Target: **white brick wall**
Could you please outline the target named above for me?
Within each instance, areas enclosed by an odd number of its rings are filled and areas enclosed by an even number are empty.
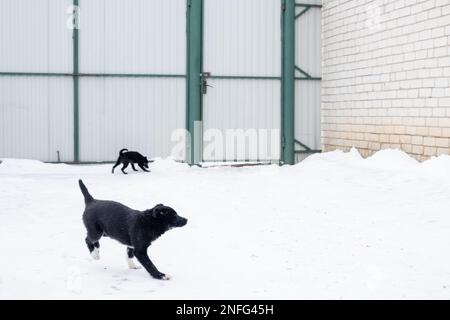
[[[323,68],[322,83],[322,143],[325,150],[331,150],[336,148],[347,149],[353,146],[357,147],[364,156],[383,148],[400,148],[420,159],[439,154],[449,154],[450,150],[450,0],[323,0],[322,17]]]

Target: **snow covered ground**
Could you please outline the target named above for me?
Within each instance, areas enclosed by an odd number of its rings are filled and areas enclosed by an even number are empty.
[[[244,298],[293,299],[326,298],[336,299],[397,298],[450,298],[450,156],[441,156],[420,164],[400,151],[390,150],[381,151],[365,160],[354,150],[347,153],[339,151],[315,155],[294,166],[223,167],[203,168],[191,167],[168,160],[158,160],[150,166],[152,173],[110,174],[111,165],[84,165],[46,164],[35,161],[6,159],[0,165],[0,298],[120,299],[189,299]],[[94,197],[116,200],[137,209],[145,209],[160,203],[168,204],[190,220],[186,227],[169,231],[150,247],[149,254],[158,268],[173,277],[170,281],[153,280],[144,270],[128,270],[125,258],[125,247],[108,238],[101,239],[101,261],[92,260],[84,243],[85,231],[81,219],[84,203],[77,185],[77,178],[82,178]]]

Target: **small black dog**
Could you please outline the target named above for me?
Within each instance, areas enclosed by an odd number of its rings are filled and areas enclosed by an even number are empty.
[[[137,163],[140,168],[144,171],[148,172],[150,171],[145,169],[148,168],[148,164],[150,161],[146,157],[135,151],[128,151],[128,149],[123,149],[119,151],[119,156],[115,164],[112,169],[112,173],[114,173],[114,169],[119,165],[120,165],[122,162],[123,166],[121,170],[124,174],[128,174],[123,170],[128,167],[130,163],[134,171],[139,171],[135,168],[134,163]]]
[[[85,240],[90,253],[94,259],[99,260],[99,240],[102,236],[106,236],[116,240],[127,246],[127,258],[128,264],[131,269],[137,269],[132,259],[135,255],[138,260],[154,278],[166,280],[171,278],[163,273],[159,272],[148,256],[147,250],[151,243],[167,231],[175,227],[181,227],[187,224],[187,219],[182,217],[178,216],[175,210],[161,204],[156,205],[154,208],[143,211],[134,210],[124,205],[117,202],[104,200],[96,200],[90,195],[86,187],[80,179],[79,185],[84,197],[86,207],[83,216],[83,221],[87,231],[87,236]]]

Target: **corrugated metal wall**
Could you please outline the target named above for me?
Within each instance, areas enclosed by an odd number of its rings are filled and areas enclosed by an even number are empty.
[[[0,5],[0,71],[23,72],[72,72],[72,31],[65,26],[68,18],[67,9],[71,4],[73,0],[1,0]]]
[[[80,73],[128,73],[151,74],[186,74],[186,0],[79,0],[81,11],[81,16],[79,36],[80,46]]]
[[[169,156],[171,149],[175,142],[171,142],[171,135],[173,130],[185,128],[185,106],[186,100],[184,79],[158,78],[86,78],[80,82],[80,133],[81,161],[95,161],[110,160],[117,158],[118,150],[125,147],[131,150],[137,150],[150,157]]]
[[[171,141],[171,134],[173,130],[185,128],[186,100],[185,81],[183,77],[169,77],[175,75],[184,75],[186,71],[186,0],[81,0],[80,43],[80,73],[132,74],[147,74],[149,77],[106,77],[81,78],[80,83],[80,161],[102,161],[116,159],[118,150],[124,147],[140,151],[150,157],[159,156],[170,156],[171,147],[176,143]],[[159,78],[151,75],[165,75]]]
[[[208,88],[208,93],[203,96],[203,129],[205,133],[210,129],[218,129],[225,138],[227,129],[265,129],[270,131],[274,129],[280,129],[281,117],[280,97],[281,81],[275,78],[281,77],[281,43],[280,12],[281,2],[277,0],[204,0],[203,61],[203,71],[211,72],[212,78],[207,81],[214,88]],[[204,161],[243,160],[279,160],[279,153],[274,157],[267,158],[267,153],[265,147],[258,150],[257,154],[249,157],[244,153],[236,154],[228,148],[219,154],[204,152]],[[247,79],[232,79],[227,76],[241,76]],[[257,79],[258,77],[272,77],[276,79]],[[279,144],[279,133],[275,142]],[[203,143],[207,147],[208,141]]]
[[[185,128],[186,99],[185,84],[186,62],[186,0],[79,0],[80,11],[79,38],[79,72],[84,75],[79,77],[80,161],[102,161],[115,160],[118,150],[124,147],[139,150],[149,156],[169,156],[172,144],[170,135],[174,129]],[[1,0],[0,5],[0,72],[49,73],[54,75],[4,76],[0,77],[0,156],[32,158],[47,161],[57,161],[59,152],[61,161],[74,161],[73,128],[73,80],[70,75],[73,71],[73,31],[67,26],[71,19],[73,0]]]
[[[71,161],[73,156],[72,131],[72,89],[70,77],[59,78],[19,76],[2,76],[0,80],[0,156],[5,157],[15,157],[39,159],[49,161],[57,161],[58,150],[62,161]],[[71,68],[71,31],[66,28],[66,8],[72,2],[63,0],[16,0],[12,1],[0,1],[0,72],[69,72]]]
[[[172,146],[171,135],[174,130],[186,128],[186,0],[79,0],[80,9],[79,52],[79,151],[81,161],[109,161],[117,158],[117,151],[122,148],[137,149],[149,156],[169,156]],[[71,17],[73,0],[1,0],[0,5],[0,72],[23,72],[28,75],[1,75],[0,80],[0,156],[33,158],[48,161],[74,161],[74,155],[74,63],[72,30],[68,27]],[[268,134],[278,133],[277,139],[269,139],[273,150],[280,147],[281,107],[281,0],[204,0],[203,43],[203,71],[211,73],[207,95],[203,95],[203,130],[217,129],[226,135],[226,129],[266,129]],[[296,80],[296,138],[313,149],[320,149],[320,81]],[[320,77],[320,10],[311,9],[296,21],[296,64],[314,77]],[[266,147],[259,145],[261,151],[251,157],[229,154],[226,148],[220,156],[204,154],[204,160],[279,160],[280,153],[267,155]],[[304,0],[306,2],[319,4],[318,0]]]
[[[28,77],[6,76],[0,78],[0,95],[1,99],[0,116],[0,153],[2,157],[28,158],[54,161],[58,160],[57,151],[60,152],[61,161],[72,161],[73,155],[72,103],[72,83],[70,78]]]
[[[281,57],[280,0],[204,0],[203,42],[204,47],[203,66],[205,71],[211,71],[213,75],[260,76],[281,76]]]
[[[208,82],[215,88],[208,88],[208,94],[204,96],[204,105],[203,119],[205,138],[211,141],[205,141],[204,161],[279,160],[280,124],[280,81],[274,80],[245,80],[223,79],[213,79]],[[236,150],[234,144],[226,143],[227,131],[241,129],[250,134],[249,128],[258,136],[247,149],[257,146],[258,150],[246,153],[245,146],[238,146],[241,148]],[[223,142],[222,152],[215,153],[207,152],[209,143],[215,141],[205,134],[210,130],[218,130]],[[261,133],[261,129],[268,133]],[[271,135],[276,136],[270,140]],[[261,141],[267,137],[267,141]],[[238,133],[235,131],[230,134]]]
[[[321,117],[320,113],[321,95],[321,80],[296,80],[295,89],[295,138],[310,148],[316,150],[321,149],[320,132],[320,127]],[[313,77],[317,78],[321,78],[321,8],[311,8],[296,20],[296,55],[295,59],[296,65]],[[305,4],[312,4],[321,5],[321,0],[306,0],[301,2]],[[296,153],[296,161],[301,161],[310,154],[306,154]],[[296,15],[306,8],[300,6],[296,8]],[[296,76],[303,78],[306,76],[297,70]],[[306,149],[297,144],[296,150],[303,150]]]

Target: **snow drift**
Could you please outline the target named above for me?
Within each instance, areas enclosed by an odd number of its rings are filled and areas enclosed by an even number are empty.
[[[186,299],[245,298],[249,299],[370,298],[404,299],[421,298],[450,299],[450,156],[442,156],[420,163],[399,150],[383,150],[365,160],[354,149],[349,152],[337,151],[313,155],[295,166],[219,167],[203,169],[175,162],[169,159],[158,159],[150,165],[151,173],[110,174],[111,165],[81,165],[49,164],[30,160],[4,159],[0,165],[0,248],[3,258],[0,267],[0,298],[124,299]],[[190,221],[187,227],[166,233],[150,247],[149,254],[159,269],[172,275],[173,279],[166,282],[154,280],[143,270],[127,270],[125,258],[125,247],[109,239],[101,239],[101,261],[92,261],[84,244],[85,231],[81,219],[84,203],[76,182],[81,177],[95,198],[116,200],[137,209],[146,209],[160,202],[172,206]]]

